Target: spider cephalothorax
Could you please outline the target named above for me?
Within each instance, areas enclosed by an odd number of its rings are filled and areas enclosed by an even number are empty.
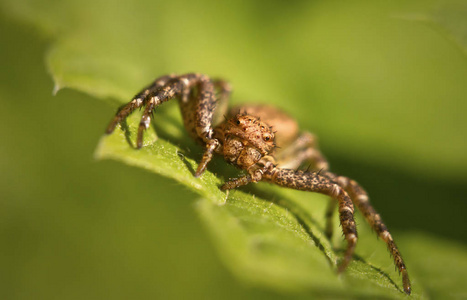
[[[227,181],[220,189],[227,190],[254,182],[265,181],[289,188],[326,194],[332,198],[326,214],[326,236],[331,237],[333,230],[332,217],[337,204],[343,234],[348,243],[344,258],[338,268],[339,272],[343,271],[351,260],[357,241],[357,232],[354,217],[354,204],[358,207],[368,222],[387,246],[402,276],[404,292],[411,294],[411,285],[403,259],[392,237],[380,216],[371,205],[366,191],[355,181],[343,176],[339,176],[328,171],[328,163],[317,147],[315,136],[307,132],[300,133],[296,121],[278,109],[268,105],[245,105],[226,111],[227,115],[224,121],[213,124],[219,114],[223,114],[230,92],[230,86],[223,80],[212,80],[206,75],[192,73],[178,76],[170,75],[160,77],[133,98],[134,99],[120,110],[107,128],[107,133],[112,133],[116,126],[138,107],[146,106],[138,130],[137,147],[142,148],[143,133],[149,126],[153,111],[159,105],[173,98],[178,98],[185,127],[191,137],[205,146],[205,152],[196,171],[195,176],[201,176],[214,153],[222,155],[226,161],[246,171],[246,175]],[[304,170],[298,169],[305,164],[312,170]],[[276,143],[280,145],[280,150],[276,148]]]
[[[219,139],[223,149],[222,154],[226,160],[242,169],[248,169],[255,165],[262,157],[272,152],[275,146],[274,141],[274,134],[269,125],[254,116],[245,114],[237,114],[232,118],[228,119],[215,128],[215,137]]]

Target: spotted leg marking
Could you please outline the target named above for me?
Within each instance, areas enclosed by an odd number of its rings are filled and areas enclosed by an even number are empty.
[[[344,258],[338,268],[338,272],[343,272],[351,260],[357,241],[357,234],[356,225],[354,219],[354,208],[351,199],[345,190],[335,182],[326,176],[320,175],[316,172],[307,172],[299,170],[284,169],[278,168],[274,168],[264,173],[263,180],[285,187],[300,190],[315,192],[327,195],[337,200],[341,224],[344,236],[348,243]]]
[[[328,172],[324,172],[324,175],[334,180],[343,188],[347,191],[360,211],[361,211],[367,221],[376,232],[381,239],[385,242],[394,260],[394,262],[399,271],[402,275],[403,286],[404,290],[407,294],[411,294],[411,285],[407,270],[401,254],[380,215],[376,211],[371,204],[367,192],[355,181],[343,176],[336,176],[335,174]]]
[[[329,164],[324,156],[318,148],[317,138],[312,133],[306,132],[302,132],[294,142],[284,149],[277,153],[276,157],[278,160],[278,165],[282,168],[296,169],[305,163],[309,163],[312,170],[317,170],[320,172],[329,170]],[[333,217],[336,210],[337,202],[333,199],[331,199],[327,207],[325,215],[326,222],[325,229],[325,233],[328,240],[332,237],[334,229],[333,222]]]
[[[221,188],[221,190],[228,190],[238,188],[238,187],[246,185],[252,182],[253,181],[251,175],[247,175],[240,177],[231,179],[223,184]]]
[[[195,73],[185,74],[186,75],[176,76],[170,75],[159,78],[152,84],[136,95],[134,99],[121,110],[112,121],[108,127],[107,132],[110,133],[114,130],[115,126],[130,114],[135,109],[144,105],[146,105],[138,128],[137,141],[137,148],[141,148],[143,144],[143,136],[146,129],[149,128],[153,112],[156,107],[165,102],[178,96],[182,100],[180,105],[183,106],[188,102],[191,91],[197,85],[199,90],[199,95],[203,96],[207,93],[211,92],[206,82],[211,82],[207,76]],[[199,106],[199,100],[197,104]]]
[[[237,188],[248,184],[252,182],[260,182],[263,178],[263,174],[269,170],[275,169],[275,159],[271,156],[264,156],[254,165],[247,170],[249,174],[238,178],[231,179],[222,185],[221,190],[228,190]]]
[[[195,173],[195,177],[201,176],[212,158],[214,151],[221,145],[217,139],[213,138],[214,132],[212,127],[213,115],[216,105],[216,98],[215,87],[213,83],[209,78],[205,76],[199,80],[198,89],[198,100],[196,104],[195,129],[198,136],[206,145],[206,149]]]
[[[231,87],[226,81],[218,80],[211,82],[207,80],[205,82],[200,84],[200,90],[205,92],[200,94],[197,107],[194,108],[198,110],[198,114],[189,117],[191,107],[187,106],[182,109],[188,120],[192,119],[203,120],[203,122],[197,122],[192,135],[196,135],[206,143],[206,149],[195,173],[195,177],[199,177],[206,169],[208,164],[212,158],[214,152],[219,148],[220,144],[218,140],[213,137],[213,124],[219,123],[224,114],[227,110],[229,97],[231,92]],[[217,97],[213,89],[217,89],[219,91]],[[208,108],[209,112],[205,112],[206,108]]]
[[[145,130],[148,129],[151,121],[154,108],[167,101],[176,97],[180,97],[184,101],[188,96],[190,88],[191,89],[202,80],[206,77],[199,74],[191,73],[176,77],[167,81],[165,85],[147,95],[147,103],[138,128],[137,144],[138,149],[142,147],[143,137]]]
[[[133,100],[119,109],[116,115],[112,120],[106,129],[106,133],[109,134],[113,132],[116,126],[120,123],[127,117],[137,108],[143,106],[149,94],[155,92],[167,83],[171,79],[175,78],[175,75],[167,75],[159,78],[155,80],[152,84],[148,86],[132,98]]]

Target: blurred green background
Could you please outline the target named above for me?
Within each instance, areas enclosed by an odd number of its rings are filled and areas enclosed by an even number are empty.
[[[334,171],[356,179],[369,191],[374,204],[392,231],[404,235],[407,245],[411,232],[422,232],[450,243],[464,256],[467,231],[465,218],[467,183],[467,141],[465,137],[467,104],[466,7],[454,3],[431,1],[395,2],[339,1],[240,1],[233,3],[210,1],[193,2],[185,1],[5,1],[0,4],[0,62],[1,135],[0,152],[0,293],[1,299],[46,298],[66,299],[101,298],[282,298],[290,295],[237,281],[222,264],[193,206],[198,195],[171,179],[113,161],[94,161],[93,153],[106,125],[117,107],[155,77],[168,73],[200,72],[228,79],[234,86],[233,103],[250,101],[274,103],[296,116],[302,127],[316,132]],[[55,96],[51,92],[66,87]],[[307,297],[307,291],[294,297]]]

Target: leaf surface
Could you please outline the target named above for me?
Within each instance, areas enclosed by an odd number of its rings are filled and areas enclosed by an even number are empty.
[[[240,191],[221,192],[218,187],[224,182],[208,170],[200,179],[192,176],[197,166],[196,162],[186,150],[166,141],[151,129],[145,137],[145,146],[139,150],[135,149],[132,142],[136,135],[135,128],[140,116],[137,112],[128,122],[113,134],[102,137],[95,155],[99,159],[115,159],[177,180],[201,196],[196,207],[220,254],[222,260],[239,280],[281,291],[294,292],[310,292],[320,294],[345,295],[350,288],[355,295],[389,295],[396,298],[405,296],[400,289],[400,280],[390,266],[389,273],[374,267],[363,259],[352,263],[347,273],[339,278],[336,273],[336,266],[345,244],[337,233],[335,243],[338,254],[323,233],[324,223],[323,215],[328,198],[318,194],[284,190],[267,184],[259,184],[246,192]],[[165,136],[170,131],[173,138],[177,136],[186,137],[181,128],[176,126],[175,109],[169,109],[160,114],[159,121],[165,125],[158,128],[158,132]],[[379,249],[384,253],[384,246],[381,242]],[[221,166],[218,171],[230,172]],[[220,159],[213,163],[223,163]],[[391,263],[386,256],[386,264]],[[359,284],[353,286],[351,282]],[[414,298],[418,297],[415,291]],[[192,145],[196,149],[203,150]]]
[[[237,98],[262,100],[281,106],[297,117],[305,128],[316,128],[332,151],[384,165],[388,164],[444,176],[465,175],[465,139],[458,129],[466,124],[462,114],[466,102],[459,101],[466,93],[464,61],[454,56],[430,67],[441,68],[444,78],[420,68],[442,50],[437,44],[428,55],[419,51],[429,38],[406,44],[400,42],[412,37],[394,34],[407,25],[385,23],[384,19],[394,8],[368,7],[369,13],[365,4],[339,9],[332,4],[274,7],[268,12],[254,4],[224,4],[208,0],[202,5],[181,1],[164,2],[146,1],[110,5],[105,1],[44,1],[5,1],[2,5],[11,15],[35,26],[53,41],[45,60],[55,83],[55,93],[64,88],[72,88],[109,101],[115,106],[129,101],[134,93],[158,75],[175,72],[197,71],[230,79],[236,87]],[[193,176],[201,149],[187,140],[174,106],[157,112],[155,124],[159,138],[152,130],[146,135],[143,150],[133,148],[138,113],[131,117],[126,127],[100,139],[95,158],[118,160],[176,180],[200,196],[197,209],[224,263],[238,279],[275,290],[299,293],[305,291],[319,296],[338,297],[377,296],[391,298],[405,297],[400,288],[400,280],[381,242],[376,241],[363,220],[359,219],[360,239],[355,258],[344,275],[335,275],[335,266],[345,246],[337,233],[331,243],[323,235],[323,217],[327,198],[317,194],[288,191],[262,184],[248,190],[224,193],[217,189],[231,170],[216,166],[198,179]],[[465,249],[448,242],[412,234],[405,237],[399,245],[405,255],[414,284],[413,298],[435,295],[463,296],[462,284],[457,280],[438,281],[437,276],[465,278]],[[459,263],[446,268],[439,264],[423,264],[423,258],[433,254],[455,258]],[[355,13],[376,25],[365,32],[355,20]],[[281,11],[281,21],[271,18],[275,12]],[[421,248],[426,249],[428,254],[418,256]],[[387,41],[386,36],[395,36],[394,40]]]

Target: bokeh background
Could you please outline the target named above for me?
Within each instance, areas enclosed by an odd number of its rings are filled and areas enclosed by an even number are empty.
[[[222,263],[193,206],[198,195],[173,180],[114,161],[95,161],[93,153],[106,125],[118,105],[155,77],[168,73],[200,72],[228,79],[234,86],[233,103],[251,102],[275,103],[297,118],[301,126],[317,133],[333,170],[356,179],[370,191],[374,204],[393,232],[408,234],[416,232],[445,241],[465,257],[467,230],[465,218],[467,186],[467,141],[465,137],[467,104],[466,7],[456,2],[437,1],[383,2],[359,1],[239,1],[234,3],[210,1],[191,2],[187,1],[4,1],[0,4],[0,97],[1,101],[0,118],[0,295],[3,299],[40,298],[74,299],[95,298],[281,298],[289,295],[239,282]]]

